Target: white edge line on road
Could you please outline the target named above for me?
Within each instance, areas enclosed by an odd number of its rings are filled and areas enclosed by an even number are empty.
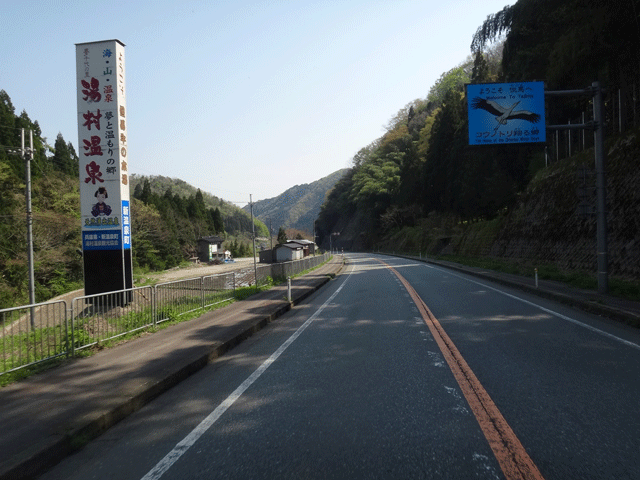
[[[546,308],[517,296],[508,293],[499,289],[454,273],[449,270],[425,264],[426,267],[441,271],[451,275],[497,292],[511,298],[515,299],[565,320],[590,330],[594,332],[619,342],[636,349],[640,350],[640,345],[604,331],[575,319]]]
[[[320,314],[324,310],[327,305],[331,303],[344,286],[351,275],[353,268],[344,281],[313,315],[306,320],[272,355],[266,360],[238,387],[213,411],[165,456],[160,462],[141,479],[144,480],[157,480],[218,420],[226,410],[234,404],[241,396],[266,370],[300,335]]]

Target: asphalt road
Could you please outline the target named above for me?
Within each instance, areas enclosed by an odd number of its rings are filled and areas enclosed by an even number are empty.
[[[43,479],[238,479],[253,478],[348,479],[470,478],[640,479],[640,335],[637,331],[525,294],[425,264],[407,260],[353,254],[344,272],[318,293],[211,365],[137,412],[45,475]],[[403,279],[419,298],[417,305]],[[497,425],[497,441],[490,430]]]

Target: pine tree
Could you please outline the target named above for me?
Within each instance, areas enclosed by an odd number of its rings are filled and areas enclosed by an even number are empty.
[[[283,227],[281,226],[279,229],[277,238],[277,242],[280,244],[282,244],[286,243],[288,239],[287,238],[286,233]]]
[[[216,234],[224,234],[225,230],[224,225],[223,218],[219,208],[215,208],[213,212],[213,220]]]
[[[140,200],[147,204],[149,203],[151,195],[151,188],[150,183],[148,179],[145,179],[140,197],[139,196]]]
[[[71,143],[66,143],[61,133],[58,133],[54,146],[54,154],[52,160],[54,167],[71,176],[77,176],[79,172],[78,168],[78,158],[75,154],[75,151],[70,150]]]

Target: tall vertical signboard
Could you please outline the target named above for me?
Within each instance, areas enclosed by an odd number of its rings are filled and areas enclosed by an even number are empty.
[[[117,291],[132,287],[130,211],[128,163],[127,122],[124,44],[116,39],[115,40],[76,44],[77,105],[78,111],[80,193],[83,255],[85,284],[85,295]]]

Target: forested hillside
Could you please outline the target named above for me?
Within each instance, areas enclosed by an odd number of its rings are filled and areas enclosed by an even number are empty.
[[[29,130],[33,131],[34,155],[31,163],[34,270],[37,303],[70,290],[82,287],[83,278],[80,228],[78,156],[72,144],[59,135],[52,146],[43,138],[37,121],[32,121],[25,111],[17,115],[8,93],[0,89],[0,309],[28,303],[28,270],[25,185],[25,162],[20,154],[21,140],[21,129],[25,129],[29,146]],[[132,249],[134,269],[159,270],[175,266],[197,253],[197,241],[201,236],[218,235],[228,240],[224,245],[236,256],[249,252],[251,228],[251,219],[243,210],[218,198],[200,191],[182,181],[158,177],[133,177],[131,187]],[[265,236],[269,234],[263,222],[256,221],[256,234]]]
[[[389,121],[384,135],[361,148],[327,197],[316,219],[318,242],[328,248],[330,232],[341,232],[336,241],[346,248],[363,249],[410,246],[438,251],[458,245],[470,252],[529,259],[533,250],[545,253],[549,259],[571,269],[589,262],[563,255],[570,245],[593,243],[593,218],[572,218],[577,204],[575,168],[592,163],[593,132],[548,132],[547,145],[468,146],[465,83],[544,81],[547,90],[583,89],[598,80],[606,89],[606,135],[613,168],[607,184],[610,233],[616,253],[612,274],[638,275],[629,265],[637,265],[640,240],[637,177],[624,172],[637,172],[640,112],[640,0],[613,2],[602,0],[520,0],[489,17],[475,32],[469,32],[470,56],[441,75],[434,85],[425,85],[426,96],[409,102]],[[82,269],[79,212],[78,156],[71,142],[59,135],[52,144],[43,137],[39,124],[24,111],[17,113],[8,93],[0,89],[0,308],[26,303],[28,278],[25,211],[25,162],[17,152],[21,146],[20,132],[22,128],[33,131],[32,189],[36,298],[38,302],[82,285]],[[248,244],[251,222],[246,212],[173,178],[133,176],[131,188],[134,269],[167,269],[194,255],[199,236],[219,234],[238,248]],[[590,97],[547,100],[547,124],[581,123],[593,118]],[[310,231],[313,218],[302,215],[298,207],[290,207],[288,220],[284,213],[286,205],[267,204],[269,213]],[[307,199],[301,187],[295,187],[283,197]],[[256,222],[257,235],[269,236],[264,223]],[[493,244],[474,234],[492,232]]]
[[[224,223],[223,229],[218,225],[214,230],[219,233],[225,231],[231,234],[248,234],[251,230],[250,215],[235,205],[207,192],[198,193],[198,189],[180,179],[166,177],[158,175],[148,176],[132,174],[130,182],[130,186],[133,196],[144,200],[148,202],[149,198],[168,196],[185,199],[201,195],[205,208],[217,210]],[[257,229],[261,234],[265,234],[264,226],[257,223]]]
[[[528,184],[540,170],[551,169],[576,152],[587,151],[593,146],[593,133],[548,132],[547,145],[510,145],[470,147],[468,143],[467,100],[465,96],[465,83],[544,81],[546,90],[583,89],[598,81],[606,88],[606,135],[611,140],[640,124],[640,1],[608,2],[601,0],[519,0],[516,4],[490,15],[475,33],[470,32],[470,57],[443,74],[425,97],[410,102],[390,121],[385,134],[359,151],[353,158],[353,166],[330,193],[320,212],[318,223],[319,242],[328,246],[330,232],[342,232],[337,242],[346,248],[362,249],[385,248],[391,250],[403,240],[397,232],[419,228],[421,237],[442,235],[452,225],[471,225],[505,217],[524,199],[535,201],[535,194],[524,194]],[[591,97],[547,100],[547,124],[581,123],[593,118]],[[574,212],[578,200],[574,189],[568,193],[572,203],[561,210]],[[610,219],[637,211],[632,209],[616,210],[609,211]],[[611,224],[623,228],[630,223],[616,218]],[[565,222],[553,220],[555,225],[575,225],[575,221]],[[638,239],[638,230],[626,234]],[[562,237],[566,232],[556,229],[555,234]]]
[[[285,229],[293,229],[306,232],[310,239],[313,232],[313,226],[328,191],[332,189],[338,180],[346,173],[348,169],[342,169],[310,184],[297,185],[292,187],[276,197],[255,202],[253,206],[253,214],[266,224],[271,226],[272,232],[277,232],[281,227]],[[250,208],[248,204],[244,209],[248,212]]]

